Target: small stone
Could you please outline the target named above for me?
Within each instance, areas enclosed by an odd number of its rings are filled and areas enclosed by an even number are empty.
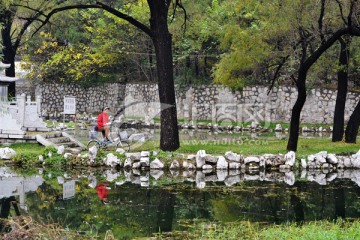
[[[219,156],[217,162],[216,168],[219,169],[228,169],[229,165],[225,158],[223,156]]]
[[[249,156],[251,157],[247,157],[244,159],[244,163],[246,164],[254,162],[258,163],[259,161],[260,163],[260,159],[259,158],[254,156]]]
[[[291,166],[293,166],[295,162],[295,152],[293,151],[289,151],[286,155],[285,153],[284,159],[285,157],[285,164]]]
[[[174,159],[176,160],[173,160],[170,166],[170,169],[174,170],[175,169],[180,169],[180,165],[178,161],[179,160]]]
[[[164,163],[160,160],[157,158],[151,162],[150,165],[150,169],[163,169],[164,167]]]

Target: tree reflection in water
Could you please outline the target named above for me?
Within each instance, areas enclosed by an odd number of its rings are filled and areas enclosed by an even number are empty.
[[[58,176],[64,174],[58,171],[50,173],[48,169],[44,169],[45,183],[34,192],[26,192],[26,202],[29,207],[28,214],[46,223],[48,219],[59,222],[64,226],[70,226],[78,231],[88,231],[94,227],[99,234],[105,234],[110,228],[117,239],[126,239],[138,237],[148,237],[157,232],[178,231],[189,229],[192,221],[217,222],[235,222],[242,221],[274,223],[296,222],[300,223],[309,221],[325,219],[330,220],[338,218],[360,218],[358,193],[360,193],[360,188],[354,181],[344,177],[318,182],[305,179],[317,179],[309,173],[305,174],[301,177],[294,173],[296,181],[291,181],[288,185],[284,180],[290,173],[261,173],[257,178],[252,172],[251,176],[239,171],[236,176],[229,174],[219,181],[216,172],[203,174],[201,188],[198,188],[197,176],[202,174],[180,172],[174,176],[165,171],[155,177],[150,174],[144,174],[139,171],[116,172],[118,178],[109,183],[111,188],[107,196],[112,204],[106,205],[102,204],[98,197],[96,189],[89,183],[94,180],[88,179],[89,174],[97,178],[98,182],[109,181],[104,171],[90,173],[89,169],[76,169],[71,172],[67,169],[67,174],[72,180],[76,180],[76,192],[75,197],[61,202],[56,201],[56,196],[62,195],[63,188],[56,180]],[[354,174],[347,174],[341,176],[354,176]],[[231,181],[224,181],[231,176]]]
[[[11,227],[7,225],[5,219],[9,218],[11,207],[12,205],[17,216],[20,216],[20,212],[18,207],[17,202],[14,196],[9,196],[11,197],[2,198],[0,201],[1,206],[0,219],[0,233],[3,232],[7,232],[11,231]]]

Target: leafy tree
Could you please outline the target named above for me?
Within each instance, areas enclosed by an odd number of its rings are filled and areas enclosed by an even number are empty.
[[[41,15],[41,11],[50,7],[57,3],[51,1],[31,2],[32,6],[28,6],[27,1],[17,0],[1,0],[0,11],[0,21],[3,27],[1,28],[3,63],[10,64],[10,67],[5,69],[5,75],[9,77],[15,77],[15,56],[19,47],[21,43],[22,38],[26,32],[29,26]],[[9,89],[8,93],[11,95],[15,95],[15,82],[13,82],[9,85]],[[20,7],[21,3],[28,7],[24,8]]]
[[[98,82],[102,82],[107,79],[112,82],[116,76],[113,69],[117,69],[117,64],[119,64],[121,55],[113,51],[109,50],[107,45],[105,44],[97,48],[85,43],[79,43],[74,46],[65,45],[58,41],[52,35],[41,32],[40,35],[44,38],[39,48],[34,51],[31,55],[26,55],[23,60],[27,60],[25,66],[30,70],[28,76],[30,79],[48,82],[71,82],[76,81],[86,85],[93,85]],[[36,60],[34,65],[31,59]]]
[[[211,81],[211,70],[213,63],[217,61],[217,56],[219,55],[218,46],[219,41],[215,35],[215,30],[211,34],[209,31],[208,17],[209,5],[211,5],[211,0],[192,1],[186,0],[183,3],[184,8],[187,9],[187,19],[185,27],[183,18],[174,18],[168,27],[173,34],[174,69],[175,81],[179,87],[186,87],[197,84],[209,84]]]
[[[100,8],[129,23],[145,33],[151,38],[155,49],[158,80],[159,97],[161,106],[161,112],[160,117],[161,121],[160,148],[166,151],[172,151],[179,148],[179,136],[177,122],[177,117],[175,96],[173,70],[172,47],[172,38],[168,28],[168,15],[172,0],[160,1],[148,0],[147,4],[149,8],[150,18],[150,27],[144,24],[125,13],[120,11],[113,7],[100,2],[96,2],[96,6],[90,5],[74,5],[53,9],[47,16],[43,23],[44,26],[54,14],[58,12],[78,8]],[[180,7],[184,10],[180,0],[176,0],[174,3],[174,8]],[[139,1],[140,5],[143,1]]]
[[[308,26],[304,25],[299,22],[298,28],[299,34],[299,38],[301,45],[300,61],[296,80],[295,80],[298,92],[298,97],[293,107],[290,125],[290,134],[287,149],[290,150],[296,151],[297,147],[299,131],[300,114],[306,99],[306,83],[307,73],[312,66],[326,50],[330,48],[333,44],[343,36],[347,34],[354,35],[359,35],[356,17],[357,11],[356,13],[357,1],[350,1],[345,4],[338,2],[338,9],[340,9],[338,15],[337,14],[338,19],[332,19],[335,13],[331,11],[325,12],[326,7],[331,10],[336,8],[324,0],[320,2],[318,12],[319,10],[317,32],[310,32],[310,29],[314,29],[315,26],[309,25]],[[333,26],[326,24],[332,22],[336,23]],[[340,18],[342,22],[336,21]],[[344,15],[346,11],[347,15]]]
[[[230,49],[222,57],[215,69],[215,81],[223,83],[240,89],[248,82],[255,83],[254,78],[272,79],[271,87],[277,79],[290,78],[297,88],[298,96],[292,110],[289,139],[287,149],[296,151],[299,131],[300,115],[306,99],[307,91],[306,84],[309,71],[325,52],[344,35],[358,35],[357,14],[357,1],[327,1],[323,0],[318,2],[308,1],[264,1],[260,3],[255,1],[228,1],[220,5],[213,4],[213,10],[221,17],[219,22],[223,21],[228,24],[219,24],[223,30],[221,44],[226,49]],[[222,10],[216,12],[217,7]]]
[[[172,1],[168,0],[159,2],[158,1],[148,0],[147,3],[150,15],[150,26],[147,26],[129,15],[118,10],[114,7],[98,2],[94,5],[87,5],[79,4],[64,6],[53,8],[50,12],[46,13],[40,9],[22,6],[29,10],[35,10],[35,15],[31,16],[31,20],[26,27],[22,28],[24,32],[31,23],[36,20],[41,20],[42,24],[36,32],[49,21],[52,15],[59,12],[73,9],[92,8],[100,8],[133,25],[142,31],[150,37],[153,43],[155,49],[158,80],[159,95],[161,106],[161,127],[160,148],[163,150],[176,150],[179,146],[179,139],[177,123],[175,93],[174,89],[172,49],[172,39],[168,27],[168,14]],[[11,48],[12,54],[7,53],[6,56],[15,56],[16,51],[20,42],[22,34],[20,34],[16,46]],[[180,0],[174,0],[174,10],[178,7],[184,10]],[[2,38],[10,36],[10,32],[8,28]],[[8,21],[12,23],[13,16],[12,14]],[[39,4],[39,8],[47,4]],[[10,61],[14,62],[14,58],[6,61]],[[8,11],[10,13],[14,12],[13,9]],[[138,2],[142,5],[142,0]],[[40,16],[46,18],[39,19]],[[12,24],[7,24],[10,28]],[[9,43],[9,38],[6,43]]]
[[[261,2],[255,1],[220,1],[213,0],[209,13],[210,18],[209,22],[219,38],[220,48],[223,52],[219,62],[215,65],[214,72],[214,82],[227,85],[234,89],[242,89],[246,84],[263,83],[269,79],[276,78],[281,75],[276,66],[282,64],[287,55],[293,50],[290,43],[293,39],[289,39],[290,23],[288,19],[288,15],[284,10],[283,1],[265,1]]]
[[[27,44],[26,48],[26,57],[27,67],[30,72],[30,79],[39,81],[70,82],[75,82],[85,85],[107,82],[121,81],[142,80],[146,79],[152,81],[154,74],[148,70],[148,65],[146,61],[146,53],[147,49],[151,43],[150,39],[143,33],[136,31],[122,20],[121,21],[115,16],[106,12],[95,9],[73,9],[65,12],[61,12],[52,17],[51,25],[45,25],[42,30],[41,34],[33,37],[32,41]],[[56,48],[51,47],[55,42],[60,46]],[[137,9],[133,10],[137,15]],[[50,51],[44,50],[49,47]],[[75,52],[78,57],[74,58]],[[124,10],[128,7],[123,6]],[[144,13],[145,9],[142,7]],[[76,72],[81,73],[77,75]]]

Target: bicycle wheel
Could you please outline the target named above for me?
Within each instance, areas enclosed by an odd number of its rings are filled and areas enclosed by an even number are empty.
[[[127,153],[130,149],[130,144],[126,141],[119,141],[116,146],[116,148],[123,148]]]
[[[98,141],[96,140],[90,140],[87,145],[87,149],[89,149],[94,146],[96,146],[99,150],[100,146],[100,145]]]

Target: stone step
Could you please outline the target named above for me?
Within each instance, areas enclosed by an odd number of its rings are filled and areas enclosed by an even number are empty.
[[[73,137],[68,134],[64,132],[57,132],[55,133],[50,133],[38,135],[36,135],[36,138],[38,142],[45,146],[47,146],[51,145],[58,149],[60,146],[64,146],[65,150],[65,152],[69,152],[75,154],[77,154],[84,150],[86,150],[86,146]]]
[[[72,141],[68,138],[66,137],[57,137],[55,138],[47,138],[47,140],[48,140],[52,142],[53,142],[53,143],[58,145],[62,143],[67,143]]]
[[[59,143],[55,144],[55,148],[56,146],[57,148],[61,146],[64,146],[66,148],[70,148],[79,147],[76,143],[70,142],[66,142],[64,143]]]
[[[78,154],[82,152],[84,150],[81,148],[65,148],[65,152],[67,153]]]
[[[62,137],[62,133],[60,132],[57,132],[53,133],[42,134],[40,135],[47,139]]]

